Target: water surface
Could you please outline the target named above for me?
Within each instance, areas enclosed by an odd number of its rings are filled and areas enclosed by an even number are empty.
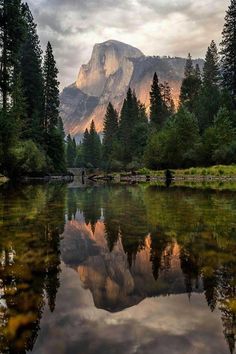
[[[109,185],[78,188],[74,185],[45,185],[41,186],[26,186],[19,189],[1,188],[0,193],[0,353],[24,353],[31,352],[39,354],[105,354],[137,353],[180,354],[223,354],[234,353],[236,333],[236,193],[229,190],[215,190],[178,187],[167,188],[149,185],[127,186]]]

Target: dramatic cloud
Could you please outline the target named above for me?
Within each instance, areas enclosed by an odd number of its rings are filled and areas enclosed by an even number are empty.
[[[193,0],[148,0],[144,2],[139,0],[90,0],[28,0],[36,21],[43,47],[49,39],[54,46],[60,74],[61,87],[72,83],[75,79],[81,64],[86,63],[89,59],[94,43],[101,42],[110,39],[114,39],[125,42],[137,47],[148,55],[170,55],[185,56],[190,51],[194,57],[203,57],[207,47],[213,38],[219,44],[224,20],[224,15],[230,0],[201,0],[197,2]]]

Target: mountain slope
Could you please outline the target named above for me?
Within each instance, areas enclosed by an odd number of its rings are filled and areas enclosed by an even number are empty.
[[[171,87],[174,100],[178,101],[181,82],[184,74],[185,59],[181,58],[157,57],[147,57],[139,50],[129,45],[113,40],[111,40],[94,46],[91,58],[87,65],[82,65],[76,82],[63,90],[60,98],[61,102],[61,115],[65,125],[65,130],[75,136],[81,135],[90,124],[91,120],[94,119],[97,129],[101,132],[103,127],[103,120],[108,103],[111,101],[116,109],[120,110],[126,93],[129,86],[136,91],[137,97],[145,104],[148,110],[149,104],[149,92],[154,72],[156,71],[161,81],[168,81]],[[203,65],[203,60],[200,59],[193,62]]]

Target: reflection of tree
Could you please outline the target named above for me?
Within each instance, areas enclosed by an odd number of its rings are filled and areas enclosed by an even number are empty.
[[[64,208],[65,188],[58,186],[46,186],[44,187],[25,187],[22,192],[13,192],[7,191],[0,195],[0,200],[2,204],[1,217],[4,223],[0,224],[0,233],[5,236],[0,239],[0,299],[2,293],[2,310],[0,305],[0,352],[24,353],[28,350],[32,350],[38,333],[40,321],[45,304],[45,291],[47,295],[49,308],[53,311],[55,307],[56,294],[59,286],[60,258],[59,244],[60,236],[64,228]]]
[[[146,236],[150,234],[150,258],[154,278],[161,281],[162,271],[171,270],[173,253],[173,242],[178,243],[179,259],[182,272],[185,281],[186,291],[190,296],[193,291],[204,291],[207,303],[212,312],[217,306],[222,314],[222,320],[225,336],[232,353],[235,343],[235,288],[236,280],[235,274],[236,268],[235,263],[236,259],[235,250],[235,232],[230,225],[235,224],[236,207],[235,196],[225,192],[221,193],[184,189],[148,187],[142,186],[119,186],[87,189],[83,193],[77,192],[77,204],[83,213],[86,223],[90,223],[95,226],[96,222],[101,218],[101,209],[103,209],[105,233],[109,250],[112,251],[119,237],[120,238],[130,266],[133,266],[137,255],[146,245]],[[179,267],[179,262],[175,263],[175,267]],[[175,291],[174,284],[171,291]]]
[[[163,230],[159,228],[155,231],[157,232],[151,234],[151,255],[150,260],[152,263],[152,268],[154,279],[157,280],[159,276],[160,271],[166,270],[170,269],[171,264],[172,248],[173,247],[168,247],[172,242],[170,238],[165,234]]]

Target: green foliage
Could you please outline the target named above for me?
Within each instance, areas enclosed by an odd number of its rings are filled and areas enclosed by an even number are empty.
[[[67,166],[71,168],[74,167],[75,167],[75,163],[77,155],[77,151],[75,139],[72,139],[70,135],[70,133],[67,137],[66,146],[66,156]]]
[[[236,108],[236,0],[231,0],[228,10],[226,13],[225,22],[222,35],[223,37],[221,44],[222,65],[223,73],[223,86],[228,90],[232,97]]]
[[[28,141],[24,141],[17,145],[13,151],[14,161],[14,172],[18,175],[31,176],[35,175],[42,174],[46,171],[47,164],[46,163],[46,157],[43,151],[41,151],[37,145],[33,141],[29,140]]]
[[[90,125],[90,129],[89,131],[86,129],[84,134],[82,146],[83,158],[83,160],[85,167],[92,168],[99,168],[101,165],[102,147],[100,138],[96,130],[96,128],[93,120]]]
[[[169,120],[164,129],[160,132],[153,134],[147,146],[145,153],[145,161],[148,168],[163,168],[187,166],[194,164],[197,159],[197,152],[199,147],[200,139],[197,123],[194,115],[189,112],[185,108],[181,108],[179,112]]]
[[[26,103],[27,115],[24,121],[24,127],[22,137],[25,139],[31,138],[38,143],[42,143],[43,139],[41,132],[43,128],[43,76],[41,64],[42,62],[42,52],[37,31],[37,27],[35,23],[31,12],[27,4],[22,4],[22,13],[24,24],[24,37],[19,54],[20,58],[19,63],[22,81],[23,90]]]
[[[157,74],[155,73],[153,78],[153,82],[151,87],[150,96],[150,120],[154,128],[158,129],[162,128],[166,120],[173,111],[173,102],[171,98],[170,88],[167,82],[163,84],[159,84],[159,80]]]
[[[118,123],[118,114],[116,110],[114,108],[111,103],[109,103],[107,109],[106,114],[104,119],[103,140],[103,164],[106,170],[108,170],[111,168],[112,158],[113,160],[115,153],[116,155],[116,148],[118,141],[118,132],[119,134],[118,128],[119,130]]]
[[[194,68],[193,65],[192,59],[190,53],[186,62],[185,71],[185,75],[184,79],[182,83],[180,97],[180,106],[185,106],[190,112],[194,112],[194,108],[198,97],[201,85],[201,77],[199,67]]]

